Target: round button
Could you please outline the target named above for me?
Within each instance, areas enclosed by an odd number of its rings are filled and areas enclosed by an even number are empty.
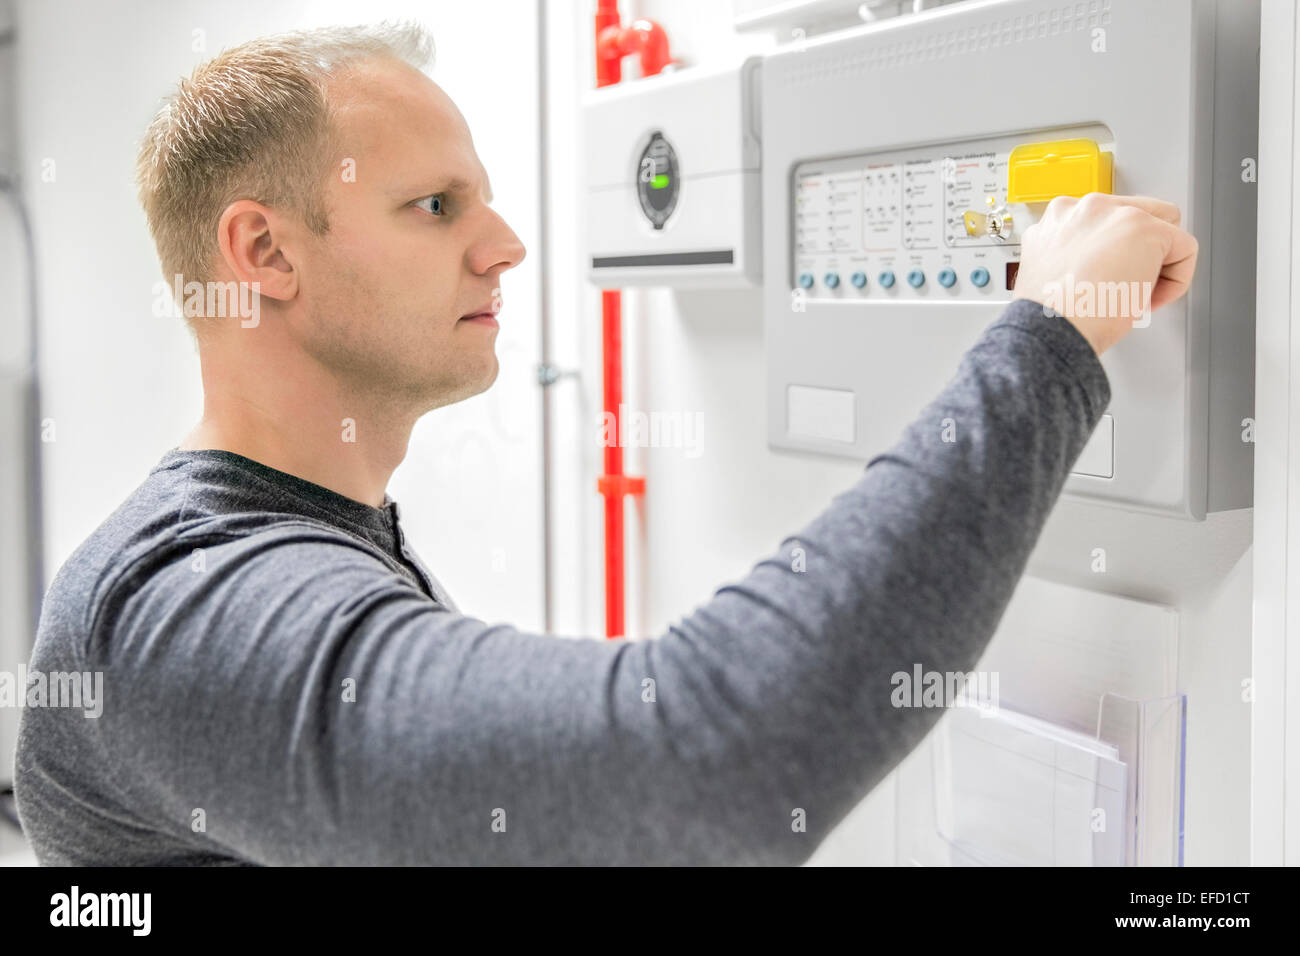
[[[980,267],[972,271],[970,277],[972,283],[976,286],[981,288],[987,285],[990,279],[990,275],[987,269]]]
[[[918,288],[925,283],[925,275],[923,271],[919,269],[914,269],[909,272],[907,279],[908,283],[914,288]]]
[[[809,273],[805,272],[800,275],[798,279],[798,283],[801,288],[807,289],[811,288],[814,283],[814,277]]]
[[[889,270],[885,270],[880,273],[878,277],[878,281],[883,288],[891,288],[895,283],[895,275],[893,271]]]
[[[833,289],[839,286],[840,280],[838,273],[832,272],[828,272],[824,278],[824,282],[827,287]]]
[[[956,272],[950,268],[945,268],[938,272],[937,279],[940,285],[945,288],[949,288],[953,286],[957,280]]]
[[[865,273],[859,271],[852,273],[851,282],[854,287],[860,289],[866,286],[867,280]]]

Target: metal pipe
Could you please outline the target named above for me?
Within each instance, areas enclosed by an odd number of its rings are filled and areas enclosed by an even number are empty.
[[[26,252],[26,274],[28,294],[27,326],[28,330],[28,362],[23,378],[23,417],[27,427],[25,432],[26,498],[26,525],[29,598],[28,602],[29,620],[28,633],[34,638],[38,625],[45,590],[43,501],[42,484],[41,400],[39,374],[38,294],[36,268],[36,250],[32,225],[16,181],[0,174],[0,190],[9,198],[17,216]]]
[[[542,369],[552,368],[549,301],[550,247],[549,228],[551,213],[549,198],[550,194],[548,87],[548,65],[546,35],[547,0],[537,0],[538,119],[539,275],[540,363]],[[543,619],[545,633],[552,633],[554,629],[553,517],[552,508],[553,477],[552,436],[551,424],[553,408],[549,384],[543,383],[541,388],[542,516]]]
[[[0,189],[9,199],[15,211],[26,253],[28,357],[26,370],[23,376],[23,414],[27,427],[25,431],[25,468],[26,523],[29,599],[27,603],[29,618],[28,633],[34,640],[45,590],[41,420],[39,328],[39,300],[37,283],[36,248],[32,223],[22,196],[19,180],[0,170]],[[0,32],[0,46],[16,47],[17,29],[10,27]],[[10,90],[15,84],[5,83]]]

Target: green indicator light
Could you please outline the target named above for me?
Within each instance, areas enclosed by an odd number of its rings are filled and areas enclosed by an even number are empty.
[[[667,174],[657,174],[652,179],[650,183],[651,187],[655,189],[661,189],[666,187],[669,182],[669,178]]]

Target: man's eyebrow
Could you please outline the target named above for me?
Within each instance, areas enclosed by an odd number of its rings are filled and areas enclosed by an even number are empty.
[[[419,193],[423,196],[433,195],[443,192],[472,192],[473,184],[467,180],[456,176],[438,179],[430,183],[402,189],[396,192],[401,195],[412,195]],[[484,183],[486,187],[487,195],[486,201],[490,204],[494,199],[490,181],[485,175]]]

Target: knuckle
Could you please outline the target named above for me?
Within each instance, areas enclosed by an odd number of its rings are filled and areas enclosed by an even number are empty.
[[[1055,197],[1049,202],[1045,211],[1046,215],[1061,216],[1069,212],[1077,200],[1073,197],[1060,195]]]
[[[1078,204],[1080,211],[1086,214],[1091,214],[1107,207],[1111,205],[1113,201],[1112,197],[1104,193],[1090,192],[1079,199]]]
[[[1133,206],[1122,206],[1115,209],[1112,213],[1112,219],[1115,225],[1131,234],[1150,232],[1154,233],[1153,225],[1158,221],[1140,208]]]

